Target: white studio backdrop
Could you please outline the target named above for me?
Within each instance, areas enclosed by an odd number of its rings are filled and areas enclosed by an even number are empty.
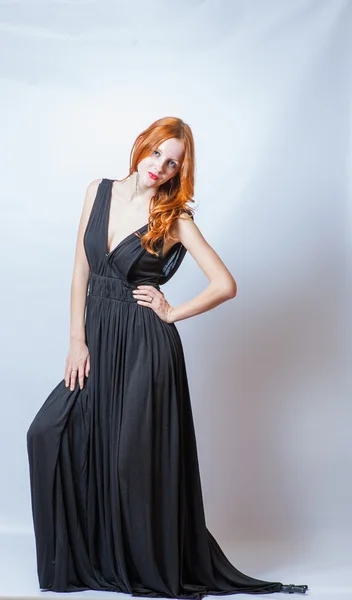
[[[351,43],[352,3],[348,0],[220,0],[136,3],[100,1],[0,2],[1,62],[0,96],[2,189],[1,250],[2,262],[1,329],[0,532],[32,532],[26,441],[26,432],[37,411],[63,376],[69,338],[69,298],[76,237],[86,186],[99,177],[124,178],[128,173],[130,148],[138,133],[161,116],[181,116],[193,129],[196,147],[196,224],[236,278],[239,295],[214,310],[176,324],[183,340],[197,437],[207,525],[221,543],[227,539],[317,540],[340,540],[352,534],[352,502],[350,426],[352,409],[348,387],[350,323],[347,318],[347,266],[351,256],[351,211],[347,201],[351,190]],[[189,253],[174,279],[162,289],[173,306],[199,294],[208,282]]]

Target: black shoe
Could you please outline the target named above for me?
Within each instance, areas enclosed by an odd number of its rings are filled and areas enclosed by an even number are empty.
[[[281,592],[293,594],[294,593],[300,593],[304,594],[308,589],[308,585],[298,585],[291,584],[287,585],[283,585],[281,591],[280,589]]]

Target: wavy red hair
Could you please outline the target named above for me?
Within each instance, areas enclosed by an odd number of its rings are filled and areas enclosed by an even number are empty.
[[[159,244],[165,238],[169,237],[173,239],[170,233],[170,229],[174,221],[183,213],[188,213],[191,217],[195,211],[187,206],[187,202],[195,202],[193,198],[194,190],[194,172],[195,164],[193,135],[190,126],[180,119],[175,117],[164,117],[154,122],[137,137],[131,150],[129,175],[125,178],[117,181],[123,181],[133,174],[137,169],[139,162],[148,156],[162,143],[168,139],[175,138],[182,141],[184,145],[184,153],[182,163],[175,176],[158,187],[156,194],[151,199],[151,207],[148,222],[148,230],[144,235],[140,235],[142,246],[152,254],[158,254],[157,248]]]

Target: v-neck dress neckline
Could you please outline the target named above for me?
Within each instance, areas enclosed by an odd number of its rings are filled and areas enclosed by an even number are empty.
[[[113,186],[114,180],[110,180],[110,187],[109,192],[107,195],[107,208],[106,212],[105,233],[105,256],[109,257],[116,252],[115,251],[133,235],[136,233],[141,233],[144,229],[148,227],[148,222],[143,225],[137,229],[134,230],[122,239],[109,251],[108,245],[109,235],[109,225],[111,209],[112,201]]]

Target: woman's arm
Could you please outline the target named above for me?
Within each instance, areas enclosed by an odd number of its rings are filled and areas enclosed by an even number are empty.
[[[79,224],[76,246],[71,288],[70,309],[70,339],[85,341],[85,311],[89,273],[90,270],[83,243],[83,239],[89,217],[101,178],[89,184],[86,191],[82,212]]]
[[[209,281],[210,282],[206,289],[197,296],[183,304],[176,307],[170,312],[170,322],[175,322],[203,313],[236,296],[237,292],[237,285],[235,280],[214,249],[209,245],[192,219],[181,217],[176,220],[177,236],[179,240],[193,257]]]
[[[90,270],[83,243],[84,235],[97,191],[101,178],[91,182],[88,186],[86,192],[81,216],[79,224],[76,246],[70,297],[70,344],[65,367],[65,382],[67,387],[74,391],[77,378],[81,389],[84,387],[84,375],[88,376],[90,368],[89,353],[86,343],[85,334],[85,312],[87,296],[87,290]]]

